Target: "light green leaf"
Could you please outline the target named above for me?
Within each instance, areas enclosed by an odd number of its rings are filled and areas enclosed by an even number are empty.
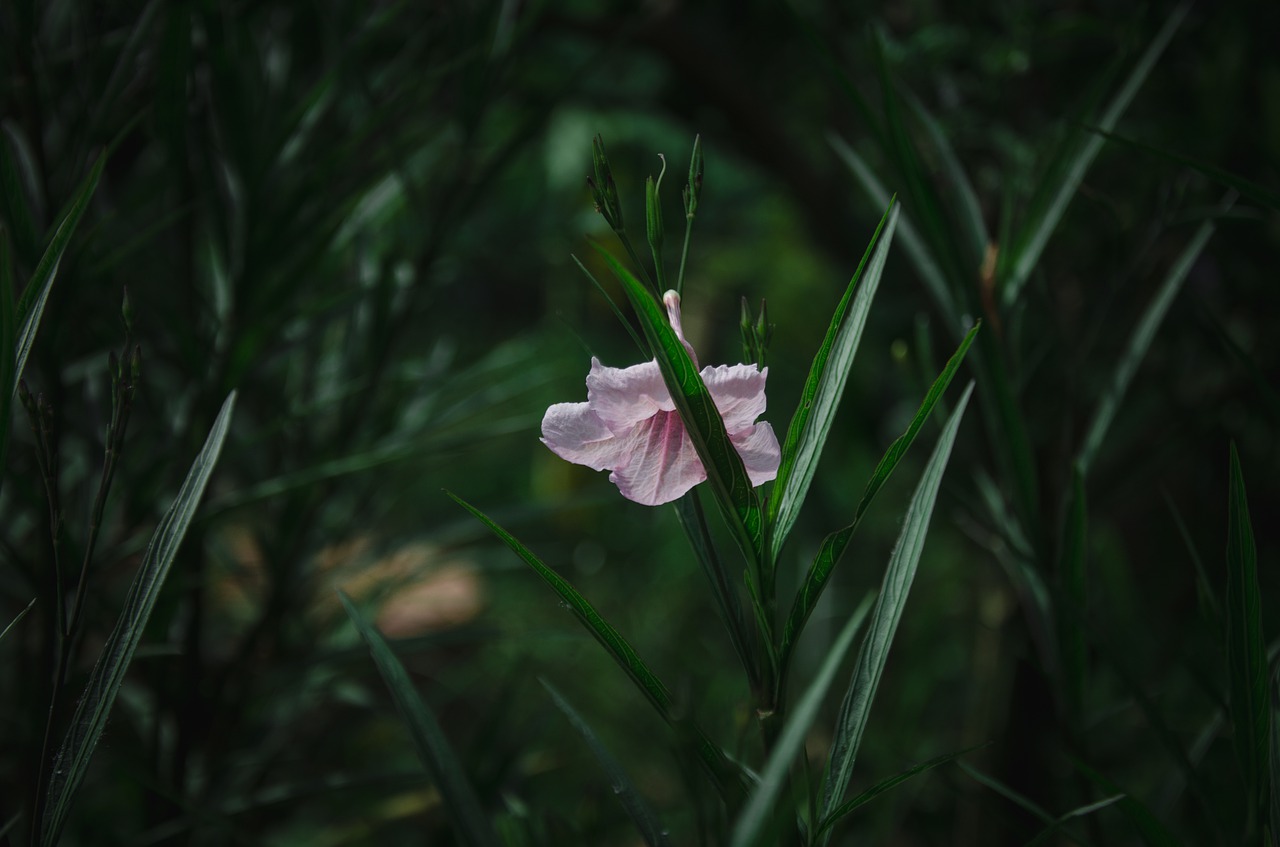
[[[1087,133],[1082,136],[1076,149],[1060,173],[1055,173],[1052,182],[1042,186],[1043,204],[1026,224],[1012,248],[1012,258],[1007,277],[1003,280],[1002,299],[1006,308],[1016,302],[1026,281],[1037,264],[1046,245],[1105,140],[1101,134]],[[1110,102],[1097,122],[1097,129],[1110,133],[1128,107],[1190,9],[1190,3],[1183,3],[1171,14]]]
[[[12,380],[9,390],[11,397],[16,394],[18,381],[22,376],[28,356],[32,347],[49,294],[60,264],[76,228],[100,179],[106,161],[105,154],[100,156],[89,175],[78,189],[66,213],[56,228],[48,246],[18,303],[17,318],[21,325],[18,337]]]
[[[900,210],[891,200],[859,265],[836,308],[824,338],[815,356],[782,446],[781,461],[768,506],[768,520],[771,547],[769,561],[774,561],[786,540],[802,507],[839,405],[885,264]]]
[[[759,782],[739,816],[731,838],[731,847],[750,847],[758,842],[768,829],[769,818],[778,795],[786,785],[788,771],[802,749],[806,735],[855,635],[866,618],[872,599],[869,595],[857,607],[825,657],[817,674],[802,697],[791,711],[790,717],[766,763]]]
[[[483,808],[438,721],[419,695],[403,665],[380,633],[359,611],[345,593],[338,591],[340,599],[361,637],[367,645],[378,669],[390,691],[403,721],[410,733],[418,756],[435,783],[463,843],[472,847],[496,847],[498,842],[485,816]]]
[[[52,847],[58,843],[76,792],[85,775],[91,758],[104,729],[128,667],[141,640],[151,612],[215,466],[229,427],[235,403],[234,391],[225,400],[202,449],[190,469],[174,501],[161,519],[145,551],[141,565],[132,585],[123,611],[92,672],[56,759],[47,791],[44,815],[40,826],[42,846]]]
[[[645,285],[638,280],[614,257],[600,245],[593,245],[620,281],[640,320],[643,331],[655,354],[665,382],[687,432],[704,467],[716,501],[748,563],[758,563],[761,553],[762,518],[758,500],[741,458],[730,440],[719,411],[686,349],[669,324],[665,311]]]
[[[646,844],[652,847],[671,847],[667,828],[660,823],[644,798],[637,790],[618,761],[600,741],[591,727],[558,691],[544,679],[539,680],[551,696],[555,704],[566,716],[575,729],[582,735],[609,779],[611,789],[635,824]]]
[[[780,652],[783,676],[793,648],[827,584],[834,566],[838,562],[874,498],[905,455],[955,375],[981,325],[975,325],[930,388],[906,431],[892,443],[881,459],[868,482],[850,525],[828,536],[823,542],[795,598],[783,631]]]
[[[1123,355],[1112,371],[1111,380],[1104,392],[1084,438],[1077,460],[1082,473],[1087,474],[1132,380],[1172,302],[1181,288],[1183,282],[1214,231],[1214,223],[1207,221],[1199,227],[1189,243],[1169,270],[1156,296],[1148,306],[1136,326]],[[1229,201],[1222,210],[1229,208]]]
[[[825,819],[842,804],[882,673],[915,575],[939,489],[958,430],[973,389],[970,383],[944,428],[932,456],[926,466],[904,519],[903,528],[887,567],[868,633],[864,639],[840,712],[828,765],[822,812]]]

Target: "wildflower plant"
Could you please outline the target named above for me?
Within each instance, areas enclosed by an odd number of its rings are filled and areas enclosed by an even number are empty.
[[[841,819],[890,786],[959,755],[950,752],[850,799],[849,782],[882,671],[915,574],[939,488],[973,386],[965,389],[948,418],[916,489],[878,594],[840,613],[846,621],[814,677],[792,698],[795,648],[813,611],[872,501],[916,438],[954,377],[979,328],[975,324],[930,388],[905,432],[891,444],[871,475],[849,525],[826,536],[793,597],[778,597],[780,558],[813,480],[878,286],[899,214],[891,201],[838,305],[816,353],[797,408],[780,444],[765,414],[767,367],[763,365],[772,332],[763,303],[756,321],[744,305],[744,354],[751,362],[701,368],[683,328],[679,305],[687,290],[688,247],[703,188],[704,166],[700,141],[695,140],[683,201],[686,223],[679,269],[671,282],[664,266],[660,179],[646,181],[646,235],[653,265],[643,263],[624,223],[623,204],[600,136],[593,144],[594,176],[588,180],[597,209],[617,236],[631,266],[599,242],[592,245],[624,290],[634,321],[610,298],[610,303],[648,361],[618,370],[593,359],[587,381],[588,402],[553,404],[542,421],[542,441],[568,461],[607,471],[623,496],[643,505],[673,504],[743,670],[758,728],[758,759],[736,762],[696,720],[676,708],[669,688],[621,633],[564,576],[476,506],[450,495],[503,541],[545,581],[624,671],[695,759],[720,798],[728,843],[741,846],[768,843],[826,844]],[[803,757],[804,739],[857,634],[864,633],[820,780],[810,780]],[[636,826],[649,844],[669,844],[668,835],[582,716],[547,682],[552,700],[587,738]],[[704,481],[737,549],[722,549],[716,542],[695,487]],[[480,826],[466,837],[473,843],[490,843],[467,801],[454,820],[461,830]],[[423,745],[423,757],[434,772],[448,771],[449,753],[437,758],[435,745]],[[579,263],[599,292],[607,290]]]

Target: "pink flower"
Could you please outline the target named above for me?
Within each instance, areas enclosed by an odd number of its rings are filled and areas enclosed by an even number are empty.
[[[609,478],[626,498],[645,505],[658,505],[675,500],[708,477],[665,386],[657,360],[621,369],[606,367],[594,358],[587,378],[588,402],[551,405],[542,421],[542,442],[563,459],[599,470],[611,470]],[[744,364],[703,368],[701,375],[753,484],[757,486],[775,478],[780,464],[780,447],[769,422],[754,423],[766,409],[765,388],[767,370]],[[671,290],[663,297],[672,327],[697,365],[696,355],[682,333],[679,296]]]

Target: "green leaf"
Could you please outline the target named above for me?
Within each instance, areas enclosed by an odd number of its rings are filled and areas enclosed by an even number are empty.
[[[17,318],[21,323],[15,355],[12,383],[9,389],[11,397],[16,394],[18,381],[21,377],[36,335],[46,302],[60,264],[76,228],[100,179],[106,161],[105,156],[100,156],[89,175],[77,190],[68,210],[55,230],[48,246],[18,303]]]
[[[1087,474],[1093,462],[1138,367],[1145,356],[1166,313],[1193,265],[1216,228],[1211,221],[1207,221],[1199,227],[1189,243],[1169,270],[1159,290],[1140,318],[1122,356],[1112,371],[1111,379],[1100,400],[1078,454],[1077,462],[1082,473]],[[1222,211],[1230,206],[1227,202]]]
[[[420,697],[403,665],[381,634],[359,611],[345,593],[338,591],[340,599],[361,637],[368,646],[373,659],[389,690],[404,723],[410,732],[417,754],[436,785],[463,843],[472,847],[495,847],[498,843],[484,813],[482,806],[435,716]]]
[[[225,400],[202,449],[190,469],[174,501],[162,517],[148,544],[121,615],[92,672],[55,762],[47,792],[44,816],[41,825],[41,844],[50,847],[57,844],[76,792],[87,770],[90,760],[103,731],[128,667],[141,640],[154,605],[215,466],[229,427],[236,397],[233,391]]]
[[[1031,847],[1042,842],[1060,830],[1064,824],[1075,818],[1084,817],[1125,799],[1126,795],[1116,794],[1098,801],[1083,805],[1060,816],[1028,843],[1026,847]]]
[[[1266,645],[1262,629],[1256,549],[1242,473],[1236,448],[1233,442],[1230,449],[1227,558],[1228,578],[1226,596],[1226,647],[1230,695],[1229,702],[1237,755],[1248,795],[1249,821],[1246,828],[1253,830],[1262,824],[1255,816],[1265,811],[1270,791],[1267,783],[1270,748],[1268,733],[1270,717]]]
[[[1064,535],[1064,547],[1061,572],[1063,581],[1064,608],[1059,611],[1060,645],[1067,702],[1067,713],[1082,721],[1087,677],[1086,650],[1087,577],[1086,568],[1087,520],[1086,495],[1082,470],[1077,465],[1073,471],[1072,490]]]
[[[36,185],[30,148],[14,123],[7,120],[0,128],[0,199],[2,218],[13,231],[11,235],[16,241],[15,248],[20,258],[33,257],[38,247],[38,236],[32,217],[23,184],[23,170],[30,180],[29,185]]]
[[[1076,767],[1089,779],[1110,795],[1122,794],[1122,798],[1116,802],[1117,808],[1133,825],[1142,841],[1150,847],[1180,847],[1182,842],[1143,804],[1126,792],[1122,791],[1119,786],[1096,771],[1080,762],[1075,762]]]
[[[753,487],[740,457],[729,438],[720,414],[687,351],[671,327],[663,309],[645,286],[602,246],[594,244],[595,248],[608,264],[623,286],[657,358],[664,380],[697,453],[705,469],[718,505],[739,546],[750,563],[758,563],[761,553],[761,511]]]
[[[863,805],[903,783],[922,773],[955,760],[971,752],[988,746],[989,742],[959,751],[939,756],[914,766],[909,769],[879,782],[838,807],[821,822],[816,835],[823,836],[842,819]]]
[[[556,689],[546,679],[539,679],[541,683],[551,696],[555,704],[565,715],[573,727],[582,735],[609,779],[611,789],[635,824],[646,844],[652,847],[671,847],[667,828],[660,823],[644,798],[637,790],[618,761],[600,741],[591,727]]]
[[[956,305],[947,283],[946,277],[929,247],[919,233],[909,215],[904,214],[899,222],[897,234],[898,238],[926,288],[934,299],[940,312],[946,316],[960,315],[960,310]],[[848,143],[838,136],[829,134],[828,140],[836,153],[848,167],[868,198],[879,206],[887,206],[893,199],[887,188],[881,183],[874,170]]]
[[[679,729],[683,728],[673,714],[670,692],[621,634],[608,623],[572,585],[530,551],[517,539],[486,515],[451,492],[446,491],[447,495],[481,522],[532,568],[559,596],[577,618],[606,650],[639,689],[668,724]],[[731,783],[725,780],[730,767],[720,749],[698,727],[693,727],[699,759],[723,792]]]
[[[759,782],[741,813],[734,828],[730,847],[751,847],[765,834],[774,803],[786,784],[789,769],[802,749],[806,735],[846,653],[867,615],[872,599],[869,595],[857,607],[825,657],[817,674],[802,697],[792,710],[791,715],[765,765]]]
[[[884,267],[900,210],[891,200],[855,272],[835,310],[825,336],[816,354],[782,447],[780,465],[768,506],[771,547],[769,561],[774,561],[786,540],[803,504],[835,417]]]
[[[905,605],[920,557],[940,485],[958,429],[973,390],[970,383],[943,430],[933,454],[926,466],[906,514],[902,530],[887,567],[868,633],[864,639],[840,712],[829,760],[822,812],[823,818],[828,817],[843,801],[889,650]]]
[[[1105,141],[1098,133],[1086,133],[1061,172],[1054,175],[1054,179],[1041,187],[1044,203],[1024,226],[1011,250],[1012,261],[1003,284],[1003,303],[1007,307],[1016,302],[1026,281],[1037,264],[1046,245],[1083,180],[1084,176]],[[1189,11],[1190,3],[1183,3],[1171,14],[1101,115],[1096,125],[1104,132],[1110,132],[1126,110]]]
[[[675,502],[677,516],[707,577],[717,604],[717,610],[746,673],[753,691],[759,689],[759,669],[754,659],[755,654],[751,632],[747,626],[738,592],[728,574],[710,536],[701,504],[696,490],[691,490]]]
[[[981,325],[974,325],[928,391],[906,431],[891,444],[878,464],[868,482],[850,525],[828,536],[823,542],[794,601],[783,631],[780,652],[782,666],[784,673],[793,648],[827,584],[834,566],[840,559],[871,503],[904,456],[951,382]]]
[[[615,315],[642,352],[647,355],[651,352],[648,346],[637,333],[632,323],[603,286],[576,256],[570,256],[575,263],[597,290],[604,298]]]
[[[33,598],[23,610],[19,612],[9,624],[0,633],[0,641],[27,615],[36,603],[37,598]]]
[[[4,480],[3,469],[7,468],[7,452],[12,414],[12,405],[18,382],[16,374],[16,321],[14,297],[13,260],[8,230],[0,225],[0,386],[14,386],[14,391],[0,391],[0,484]]]

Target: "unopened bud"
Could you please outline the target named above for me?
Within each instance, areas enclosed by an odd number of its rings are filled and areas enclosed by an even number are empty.
[[[704,169],[704,161],[699,134],[695,138],[690,164],[688,182],[684,194],[686,215],[691,218],[695,216],[703,183]]]
[[[127,286],[122,287],[123,292],[121,312],[122,317],[127,333],[131,333],[134,313],[129,297]]]

